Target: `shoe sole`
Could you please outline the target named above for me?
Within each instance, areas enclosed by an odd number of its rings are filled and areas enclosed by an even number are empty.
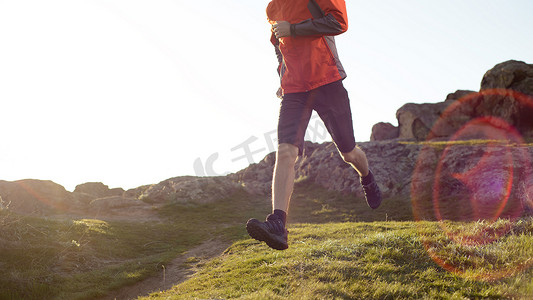
[[[372,209],[378,209],[381,204],[383,199],[382,198],[381,192],[379,192],[377,199],[371,199],[371,201],[370,201],[367,199],[366,198],[368,206]]]
[[[373,203],[367,201],[368,206],[372,209],[376,209],[379,208],[380,204],[381,206],[382,199],[379,200],[379,202],[378,200],[376,204],[375,202]]]
[[[264,229],[260,221],[253,219],[247,222],[246,228],[249,235],[253,238],[259,241],[264,241],[270,247],[276,250],[284,250],[288,248],[288,244],[277,236],[272,234]]]

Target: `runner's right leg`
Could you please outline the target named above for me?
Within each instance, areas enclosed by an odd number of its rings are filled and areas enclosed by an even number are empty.
[[[287,214],[289,206],[290,200],[294,185],[295,170],[294,169],[295,163],[298,156],[298,147],[284,143],[279,145],[276,155],[276,162],[273,176],[272,191],[273,195],[272,200],[273,213],[268,215],[265,222],[261,222],[256,219],[250,219],[247,223],[246,229],[251,237],[259,241],[264,241],[272,248],[278,250],[284,250],[288,248],[288,233],[285,227]]]
[[[281,103],[278,127],[278,150],[276,154],[276,162],[274,170],[272,186],[272,207],[273,213],[268,215],[265,222],[261,222],[256,219],[249,220],[246,227],[250,236],[259,241],[264,241],[272,248],[279,250],[283,250],[288,248],[287,237],[288,232],[285,227],[290,200],[294,186],[295,172],[294,168],[297,157],[303,153],[305,132],[311,116],[312,110],[312,100],[311,93],[301,93],[285,94]]]
[[[272,204],[273,210],[281,210],[288,214],[289,205],[294,186],[295,172],[294,166],[298,156],[298,148],[291,144],[284,143],[278,146],[278,151],[276,155],[276,162],[274,170],[272,186]]]

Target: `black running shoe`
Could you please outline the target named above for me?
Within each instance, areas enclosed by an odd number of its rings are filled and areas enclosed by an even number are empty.
[[[247,231],[251,237],[259,241],[264,241],[270,247],[277,250],[284,250],[288,248],[288,244],[287,240],[288,236],[288,232],[285,227],[282,220],[277,216],[273,214],[267,215],[266,222],[262,222],[256,219],[250,219],[247,223],[246,227]]]
[[[361,182],[364,194],[368,205],[373,209],[375,209],[379,207],[382,201],[382,197],[380,189],[375,180],[373,173],[369,170],[369,174],[363,178],[361,178]]]

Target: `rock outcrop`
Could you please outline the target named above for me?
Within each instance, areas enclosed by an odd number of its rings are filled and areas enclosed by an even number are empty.
[[[22,214],[43,215],[56,213],[66,209],[76,202],[74,198],[70,192],[66,191],[64,187],[51,181],[45,180],[26,179],[12,182],[4,181],[0,181],[0,196],[3,202],[3,206]]]
[[[399,133],[398,138],[402,140],[414,140],[421,141],[425,140],[430,136],[433,138],[443,138],[451,136],[462,126],[464,121],[470,119],[470,114],[472,114],[472,109],[466,112],[462,111],[460,115],[455,115],[452,122],[445,122],[445,125],[434,127],[435,123],[440,119],[447,108],[455,101],[474,92],[473,91],[463,90],[459,90],[449,94],[444,102],[434,103],[424,103],[422,104],[408,103],[404,105],[397,111],[396,115],[398,122]]]
[[[141,200],[149,203],[162,205],[169,204],[185,204],[189,203],[202,204],[210,203],[214,201],[229,196],[240,186],[227,177],[197,177],[185,176],[168,179],[157,184],[152,185],[145,189],[139,197]]]
[[[439,147],[438,144],[429,144],[422,147],[419,152],[416,165],[411,174],[410,194],[415,218],[422,219],[470,220],[493,219],[500,217],[512,218],[520,216],[524,213],[531,214],[533,210],[533,177],[531,161],[533,154],[533,148],[528,146],[512,146],[494,141],[487,142],[449,143]]]
[[[343,161],[333,143],[316,144],[306,141],[304,154],[297,160],[295,168],[297,181],[309,181],[328,189],[346,193],[351,193],[355,196],[363,196],[357,172]],[[421,147],[420,145],[401,143],[397,141],[367,142],[358,144],[366,153],[375,176],[379,183],[385,197],[402,196],[409,195],[412,172],[416,163],[416,159]],[[274,153],[271,153],[261,162],[229,176],[240,184],[247,191],[254,194],[267,195],[271,194],[271,183],[274,165]]]
[[[101,183],[88,183],[77,186],[74,192],[67,191],[63,186],[48,180],[40,180],[29,179],[11,182],[5,181],[0,181],[0,192],[1,206],[5,209],[22,214],[39,216],[63,214],[71,214],[89,216],[132,215],[139,214],[139,212],[150,208],[150,205],[141,201],[137,198],[128,196],[122,188],[110,189],[105,185]]]
[[[120,188],[109,189],[109,187],[99,182],[90,182],[88,183],[81,184],[75,187],[74,193],[87,194],[97,198],[111,197],[116,196],[122,196],[124,193],[124,189]]]
[[[371,140],[377,140],[394,139],[423,141],[427,139],[436,139],[449,138],[468,122],[477,118],[490,116],[499,118],[515,128],[526,138],[533,138],[533,65],[511,60],[497,65],[484,75],[479,93],[466,90],[459,90],[448,95],[445,101],[436,103],[407,103],[398,110],[396,115],[398,122],[397,135],[392,133],[394,128],[377,123],[372,133]]]

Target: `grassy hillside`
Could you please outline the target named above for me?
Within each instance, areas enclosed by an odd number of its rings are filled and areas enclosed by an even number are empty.
[[[432,298],[440,299],[505,298],[527,298],[533,296],[533,272],[530,267],[533,262],[533,219],[513,223],[502,220],[494,224],[482,223],[446,223],[453,230],[472,235],[483,229],[498,229],[507,228],[505,234],[495,241],[476,246],[461,245],[449,239],[436,222],[384,222],[362,223],[293,224],[290,228],[290,248],[284,252],[270,250],[267,246],[248,239],[237,242],[222,255],[203,265],[196,276],[168,291],[150,295],[150,299],[334,299],[409,299]],[[436,260],[443,261],[443,266],[437,264]],[[454,271],[446,271],[444,267]]]
[[[13,214],[8,211],[0,211],[0,266],[2,270],[0,277],[0,299],[93,299],[106,295],[110,291],[133,283],[162,271],[162,267],[174,258],[204,241],[214,237],[222,241],[231,241],[243,235],[242,225],[246,218],[245,214],[252,214],[259,209],[263,210],[269,205],[264,199],[251,201],[246,193],[239,192],[231,197],[210,205],[191,205],[183,206],[169,205],[156,213],[157,218],[146,220],[136,220],[120,221],[70,217],[52,218],[35,218]]]
[[[0,299],[86,299],[103,295],[107,291],[116,287],[134,282],[154,273],[158,267],[179,253],[200,242],[203,236],[193,236],[190,232],[177,230],[175,224],[118,222],[91,219],[53,220],[31,218],[1,213],[0,218],[0,263],[3,272],[0,276]]]
[[[124,221],[69,217],[43,219],[26,217],[0,210],[0,299],[95,299],[157,273],[175,257],[213,237],[233,245],[222,255],[204,264],[201,259],[190,258],[185,266],[199,268],[199,274],[169,291],[152,296],[183,299],[198,298],[333,298],[419,298],[424,296],[509,298],[514,296],[533,295],[533,278],[530,266],[533,262],[533,221],[464,224],[448,222],[443,224],[427,222],[413,223],[410,201],[404,198],[386,199],[382,207],[375,211],[370,210],[362,198],[325,190],[305,181],[297,183],[291,204],[290,225],[290,250],[283,252],[273,251],[247,237],[244,227],[246,220],[252,217],[263,219],[270,210],[269,196],[256,197],[240,191],[229,197],[211,204],[169,205],[159,210],[153,219]],[[478,240],[485,238],[490,242],[472,246],[458,244],[459,239]],[[486,273],[503,279],[492,281],[480,281]],[[440,266],[430,255],[447,263]],[[444,268],[465,273],[460,276]],[[500,276],[498,270],[509,271]]]

